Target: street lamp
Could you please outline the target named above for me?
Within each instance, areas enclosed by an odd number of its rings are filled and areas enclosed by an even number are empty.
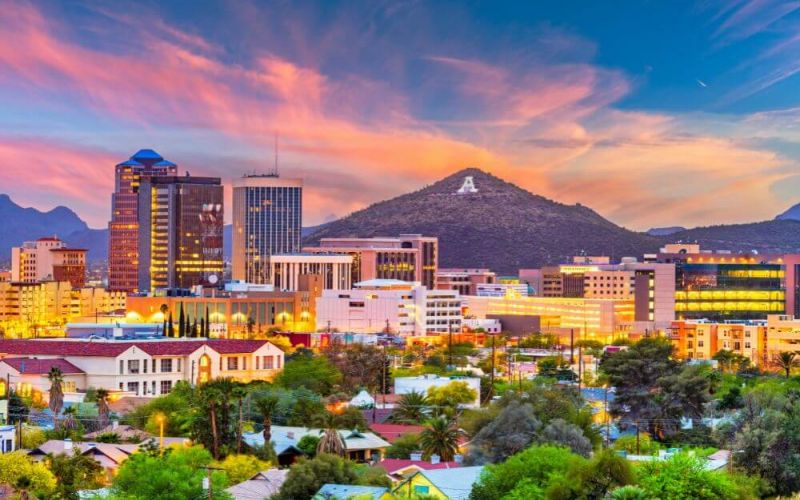
[[[159,425],[159,434],[160,436],[159,441],[160,455],[163,456],[164,448],[164,428],[165,418],[163,414],[157,414],[156,419]]]

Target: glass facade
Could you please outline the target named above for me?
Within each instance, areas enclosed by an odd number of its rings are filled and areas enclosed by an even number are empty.
[[[234,183],[233,279],[257,284],[267,283],[269,279],[269,257],[274,254],[299,253],[301,245],[302,211],[302,186],[299,180],[283,180],[275,176],[248,176]]]
[[[704,318],[715,321],[730,319],[753,319],[766,318],[767,314],[782,314],[785,309],[785,272],[782,264],[772,263],[756,263],[752,264],[736,263],[692,263],[678,261],[676,265],[676,316],[681,319],[697,319]]]

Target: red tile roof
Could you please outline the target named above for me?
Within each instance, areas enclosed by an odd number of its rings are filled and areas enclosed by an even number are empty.
[[[454,461],[448,462],[441,462],[437,464],[433,464],[428,461],[418,461],[407,459],[385,459],[375,465],[386,470],[388,474],[393,474],[400,470],[404,469],[411,466],[415,466],[425,470],[448,469],[461,467],[462,464]]]
[[[379,435],[390,443],[394,443],[399,438],[405,435],[420,433],[424,428],[423,426],[415,425],[397,424],[377,423],[373,423],[368,426],[372,431]]]
[[[68,361],[61,359],[46,359],[24,358],[3,358],[0,362],[5,363],[13,368],[22,374],[48,374],[53,366],[60,369],[63,374],[83,374],[85,372]]]
[[[82,356],[116,357],[133,346],[152,356],[179,355],[187,355],[206,345],[221,354],[250,353],[254,352],[268,342],[263,340],[213,339],[204,341],[184,340],[161,340],[141,342],[101,341],[19,340],[0,340],[0,356],[4,354],[29,355]]]

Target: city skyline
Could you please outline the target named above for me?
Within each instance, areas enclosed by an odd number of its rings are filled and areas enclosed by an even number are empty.
[[[191,13],[178,4],[132,3],[114,11],[79,3],[15,2],[0,12],[0,159],[0,190],[22,204],[44,209],[66,204],[94,227],[106,226],[115,165],[140,148],[154,148],[195,175],[222,177],[230,207],[230,182],[244,174],[272,170],[275,134],[279,134],[281,174],[305,179],[305,222],[312,225],[417,188],[467,166],[476,166],[559,202],[585,204],[614,222],[639,230],[666,225],[690,226],[770,219],[798,201],[797,150],[797,63],[790,58],[799,43],[797,4],[756,1],[711,2],[685,9],[625,3],[606,10],[598,6],[436,5],[425,3],[389,3],[365,9],[341,3],[312,6],[210,3]]]

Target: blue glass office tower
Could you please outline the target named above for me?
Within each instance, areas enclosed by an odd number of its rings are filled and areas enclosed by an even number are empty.
[[[302,209],[302,179],[285,179],[275,175],[249,175],[233,181],[233,221],[232,276],[234,280],[252,283],[268,283],[269,275],[269,257],[275,254],[298,253],[301,247]]]

